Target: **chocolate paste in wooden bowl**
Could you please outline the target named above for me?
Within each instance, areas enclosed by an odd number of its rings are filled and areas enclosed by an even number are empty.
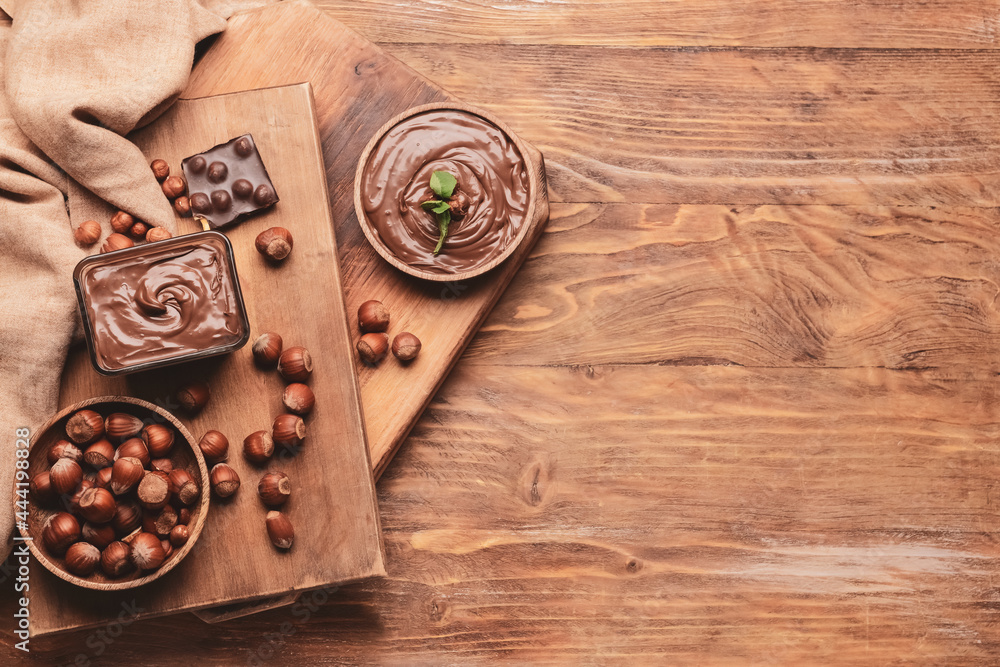
[[[414,267],[441,274],[462,273],[484,265],[499,256],[518,237],[518,233],[526,223],[530,203],[529,182],[525,161],[514,143],[502,130],[483,118],[463,111],[445,109],[423,112],[403,121],[388,131],[372,152],[365,169],[361,187],[361,196],[366,216],[380,239],[399,260]],[[428,184],[434,171],[448,171],[458,180],[458,188],[469,200],[469,210],[463,218],[452,219],[443,247],[437,256],[433,252],[439,238],[439,231],[434,213],[421,208],[420,203],[437,197]]]

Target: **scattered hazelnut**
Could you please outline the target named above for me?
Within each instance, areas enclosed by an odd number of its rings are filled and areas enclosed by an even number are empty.
[[[134,240],[141,240],[145,238],[148,232],[151,227],[143,221],[136,221],[128,233]]]
[[[194,414],[200,411],[208,402],[210,395],[209,388],[207,384],[203,382],[192,382],[178,389],[177,394],[177,399],[181,406],[190,414]]]
[[[71,443],[65,440],[58,440],[47,450],[47,460],[50,466],[54,464],[59,458],[70,458],[78,462],[82,460],[82,451],[77,447]]]
[[[183,178],[179,176],[169,176],[163,181],[162,186],[163,192],[168,199],[173,200],[185,194],[186,184]]]
[[[210,473],[211,486],[214,493],[221,498],[226,498],[233,495],[238,489],[240,485],[240,480],[239,476],[234,469],[227,464],[223,463],[219,463],[214,466]]]
[[[113,518],[116,512],[116,504],[112,493],[106,489],[95,487],[84,491],[78,502],[79,512],[85,520],[95,523],[107,523]]]
[[[260,365],[264,367],[272,367],[276,365],[282,352],[283,341],[280,335],[271,332],[267,332],[259,336],[252,344],[252,351],[255,361]]]
[[[384,358],[388,350],[388,336],[384,333],[369,333],[363,335],[357,344],[357,349],[361,360],[367,364],[373,365],[376,364]]]
[[[283,351],[280,356],[278,362],[278,372],[286,381],[293,382],[304,382],[311,375],[313,368],[313,362],[310,353],[303,347],[292,347]]]
[[[409,361],[415,358],[418,354],[422,346],[420,341],[414,334],[407,332],[402,332],[396,336],[393,340],[391,348],[394,356],[401,361]]]
[[[171,530],[169,538],[171,545],[176,548],[179,548],[186,544],[190,536],[190,532],[187,525],[178,524]]]
[[[173,469],[173,462],[168,458],[159,458],[151,460],[150,464],[150,470],[158,471],[169,474]]]
[[[228,456],[229,442],[225,435],[216,430],[209,430],[203,435],[198,444],[204,456],[208,462],[214,464],[226,460]]]
[[[101,570],[109,577],[118,577],[125,573],[131,569],[131,548],[127,543],[120,541],[116,541],[107,546],[101,553]]]
[[[130,238],[120,233],[113,233],[108,236],[103,245],[101,251],[102,253],[106,253],[133,247],[134,243]]]
[[[81,533],[81,539],[85,542],[89,543],[98,549],[102,550],[115,541],[116,537],[113,527],[109,524],[96,524],[88,522],[82,526]]]
[[[245,458],[254,464],[261,465],[267,462],[273,454],[274,448],[274,443],[270,434],[266,431],[261,430],[253,433],[246,437],[243,443],[244,447],[243,451]]]
[[[128,535],[141,525],[142,517],[142,512],[139,505],[133,500],[129,499],[120,499],[117,504],[115,515],[113,516],[110,524],[118,536]]]
[[[115,451],[113,445],[106,439],[102,438],[88,446],[83,455],[84,461],[94,469],[98,470],[112,465]]]
[[[309,413],[313,409],[315,401],[315,396],[311,389],[307,385],[300,383],[293,383],[286,386],[282,399],[283,403],[288,410],[299,415],[304,415]]]
[[[255,239],[255,247],[260,253],[269,259],[278,262],[283,260],[292,252],[293,242],[291,234],[287,229],[280,227],[272,227],[261,232]]]
[[[194,503],[200,494],[200,489],[197,483],[188,471],[182,468],[175,468],[169,475],[169,483],[170,493],[177,503],[188,506]]]
[[[117,211],[110,220],[110,224],[114,232],[120,234],[126,234],[131,229],[135,222],[134,218],[129,214],[122,211]]]
[[[60,495],[72,493],[82,481],[82,470],[79,464],[72,460],[64,458],[59,460],[54,464],[49,472],[51,486],[55,491],[56,494]]]
[[[104,419],[97,413],[91,410],[84,409],[77,412],[69,419],[66,425],[66,430],[67,434],[72,441],[77,444],[86,444],[91,442],[104,434]]]
[[[51,483],[50,471],[43,471],[33,476],[29,482],[29,489],[31,497],[34,501],[40,505],[51,505],[57,498],[57,494]]]
[[[124,413],[112,413],[105,421],[105,433],[110,440],[121,443],[130,438],[137,436],[143,429],[143,421],[136,416]]]
[[[142,441],[146,444],[151,457],[156,458],[168,457],[175,442],[175,438],[173,429],[162,424],[151,424],[142,429],[141,434]]]
[[[120,445],[115,452],[114,459],[116,461],[122,458],[130,457],[138,459],[142,467],[148,466],[151,461],[151,457],[148,448],[141,438],[134,437],[127,440]]]
[[[147,471],[138,486],[137,497],[140,505],[145,509],[151,511],[159,510],[166,504],[169,499],[169,478],[166,474],[155,471]]]
[[[367,333],[376,332],[385,332],[388,328],[390,321],[390,315],[388,311],[380,301],[374,300],[370,300],[361,304],[358,310],[358,320],[359,326],[362,331]]]
[[[180,196],[174,201],[173,206],[176,213],[182,217],[189,217],[191,214],[191,207],[189,198],[186,196]]]
[[[76,575],[82,577],[88,576],[95,571],[100,561],[101,552],[96,546],[87,542],[78,542],[71,545],[68,549],[65,556],[65,565],[67,570]]]
[[[280,472],[270,472],[264,475],[259,482],[258,487],[258,491],[262,501],[269,507],[277,507],[284,505],[291,493],[290,481],[286,473]]]
[[[80,527],[77,519],[67,512],[59,512],[49,517],[42,531],[42,540],[48,551],[55,555],[61,555],[72,544],[78,541],[80,537]]]
[[[287,448],[294,448],[300,446],[306,436],[306,427],[304,422],[299,416],[291,414],[282,414],[275,419],[272,426],[272,439],[275,445]]]
[[[112,473],[109,488],[114,495],[122,495],[132,490],[143,478],[145,474],[142,462],[138,458],[130,457],[125,457],[116,459],[111,469]]]
[[[100,225],[97,221],[91,220],[87,220],[80,224],[74,231],[74,236],[77,243],[82,246],[87,247],[94,245],[100,238],[102,230]]]
[[[156,180],[162,183],[170,174],[170,169],[168,164],[165,160],[159,159],[155,159],[151,162],[150,166]]]
[[[287,516],[281,512],[277,511],[269,511],[266,516],[266,527],[270,539],[275,546],[281,549],[289,549],[292,545],[294,538],[294,531],[291,523]]]
[[[113,472],[113,467],[106,467],[97,471],[94,482],[96,487],[109,489]]]
[[[156,535],[144,532],[140,532],[131,540],[131,561],[139,570],[152,570],[157,568],[162,564],[166,557],[166,555],[160,540]]]

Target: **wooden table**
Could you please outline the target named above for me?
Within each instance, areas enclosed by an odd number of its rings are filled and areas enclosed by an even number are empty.
[[[569,0],[563,2],[505,1],[324,0],[324,8],[457,96],[496,113],[546,154],[552,217],[540,243],[378,484],[389,578],[305,596],[302,604],[210,627],[189,615],[132,624],[110,643],[87,631],[31,646],[60,664],[96,655],[141,663],[156,651],[163,664],[463,663],[628,663],[755,665],[996,664],[1000,657],[997,526],[1000,413],[1000,209],[1000,63],[996,4],[969,0],[800,2]]]

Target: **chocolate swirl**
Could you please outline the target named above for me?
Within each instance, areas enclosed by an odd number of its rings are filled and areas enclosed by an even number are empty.
[[[105,367],[116,369],[183,355],[237,342],[243,334],[243,327],[230,277],[220,255],[221,249],[207,242],[203,245],[166,249],[135,257],[126,262],[97,266],[87,274],[85,284],[89,315],[95,340],[95,352]]]
[[[498,257],[517,237],[527,218],[530,203],[528,177],[524,160],[513,141],[499,128],[479,116],[456,110],[432,110],[406,119],[388,131],[372,152],[362,176],[361,195],[366,217],[385,246],[401,261],[414,267],[442,274],[459,273],[475,269]],[[420,203],[437,197],[428,184],[433,171],[447,171],[457,178],[458,188],[471,202],[465,217],[452,220],[443,248],[437,256],[432,253],[440,236],[435,215],[421,208]]]

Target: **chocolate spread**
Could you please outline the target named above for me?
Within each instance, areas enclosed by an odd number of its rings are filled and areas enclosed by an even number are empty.
[[[183,243],[182,238],[136,249],[123,257],[108,256],[106,262],[97,261],[79,277],[97,361],[106,369],[115,370],[179,357],[239,343],[245,334],[242,304],[234,287],[225,247],[220,240],[210,238],[194,243]]]
[[[361,196],[366,215],[380,239],[399,260],[414,267],[442,274],[466,272],[483,265],[500,255],[516,238],[526,220],[530,202],[528,177],[524,160],[513,141],[499,128],[479,116],[456,110],[431,110],[406,119],[388,131],[372,152],[362,176]],[[440,236],[435,214],[420,207],[421,202],[437,198],[429,184],[433,171],[448,171],[458,180],[457,189],[469,199],[468,212],[462,217],[452,219],[444,245],[438,255],[432,254]]]

